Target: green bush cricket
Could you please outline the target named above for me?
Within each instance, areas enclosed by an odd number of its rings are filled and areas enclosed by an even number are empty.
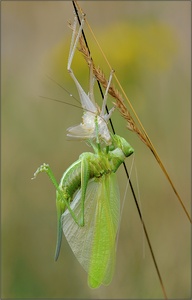
[[[94,153],[86,152],[80,155],[79,159],[70,166],[64,173],[59,184],[55,178],[51,169],[48,164],[41,165],[34,174],[34,178],[41,172],[46,172],[56,189],[57,227],[57,241],[55,255],[55,259],[57,260],[60,250],[62,238],[62,229],[70,246],[76,257],[88,274],[88,282],[90,287],[97,288],[102,284],[107,285],[111,282],[114,271],[117,233],[120,220],[120,196],[116,176],[116,172],[125,159],[132,154],[134,150],[125,139],[117,135],[111,134],[108,129],[107,123],[114,109],[113,107],[108,114],[104,114],[108,91],[112,77],[111,73],[104,97],[101,111],[95,103],[93,93],[93,80],[90,66],[90,94],[86,94],[77,80],[71,68],[71,64],[78,40],[80,36],[83,24],[83,19],[77,35],[75,39],[77,19],[75,18],[71,45],[68,63],[68,70],[76,85],[84,111],[82,123],[77,126],[69,127],[67,136],[71,139],[84,140],[93,147]]]

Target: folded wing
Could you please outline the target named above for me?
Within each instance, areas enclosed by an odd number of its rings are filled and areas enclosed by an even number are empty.
[[[111,282],[114,270],[115,258],[115,243],[119,220],[119,212],[120,208],[119,197],[119,192],[115,173],[112,174],[104,175],[101,178],[90,180],[87,189],[84,210],[85,224],[83,227],[79,227],[72,218],[68,210],[66,210],[62,216],[62,221],[63,231],[70,246],[76,257],[88,274],[88,282],[91,288],[97,288],[102,284],[107,285]],[[70,205],[78,219],[80,218],[81,210],[81,188]]]

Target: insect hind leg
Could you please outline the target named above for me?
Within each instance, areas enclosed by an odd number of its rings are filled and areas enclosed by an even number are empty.
[[[74,17],[73,30],[71,44],[69,53],[67,69],[70,72],[68,73],[73,73],[71,67],[71,66],[73,59],[74,55],[79,39],[81,35],[84,24],[85,19],[85,15],[83,15],[81,22],[81,24],[78,31],[76,38],[75,39],[77,24],[77,18],[76,16]]]

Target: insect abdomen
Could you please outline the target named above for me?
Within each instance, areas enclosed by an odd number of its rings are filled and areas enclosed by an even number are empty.
[[[68,197],[72,197],[73,195],[81,185],[81,160],[78,160],[70,166],[65,172],[62,177],[60,183],[60,188],[64,191],[70,196]]]

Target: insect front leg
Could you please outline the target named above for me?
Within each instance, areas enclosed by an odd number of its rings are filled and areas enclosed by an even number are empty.
[[[89,91],[88,95],[93,103],[95,103],[94,92],[93,90],[95,81],[97,79],[94,77],[93,70],[93,65],[92,58],[90,58],[89,73]]]
[[[80,222],[81,226],[84,226],[84,205],[86,196],[86,192],[88,184],[88,183],[90,179],[91,168],[90,161],[93,155],[92,153],[91,155],[88,153],[84,153],[80,156],[81,160],[81,211]]]
[[[111,83],[114,71],[115,70],[111,70],[110,76],[108,82],[105,92],[103,101],[102,108],[100,115],[103,116],[105,115],[105,110],[107,102],[108,93]],[[113,107],[109,112],[107,116],[107,120],[108,119],[111,117],[112,113],[113,112],[115,108]]]

